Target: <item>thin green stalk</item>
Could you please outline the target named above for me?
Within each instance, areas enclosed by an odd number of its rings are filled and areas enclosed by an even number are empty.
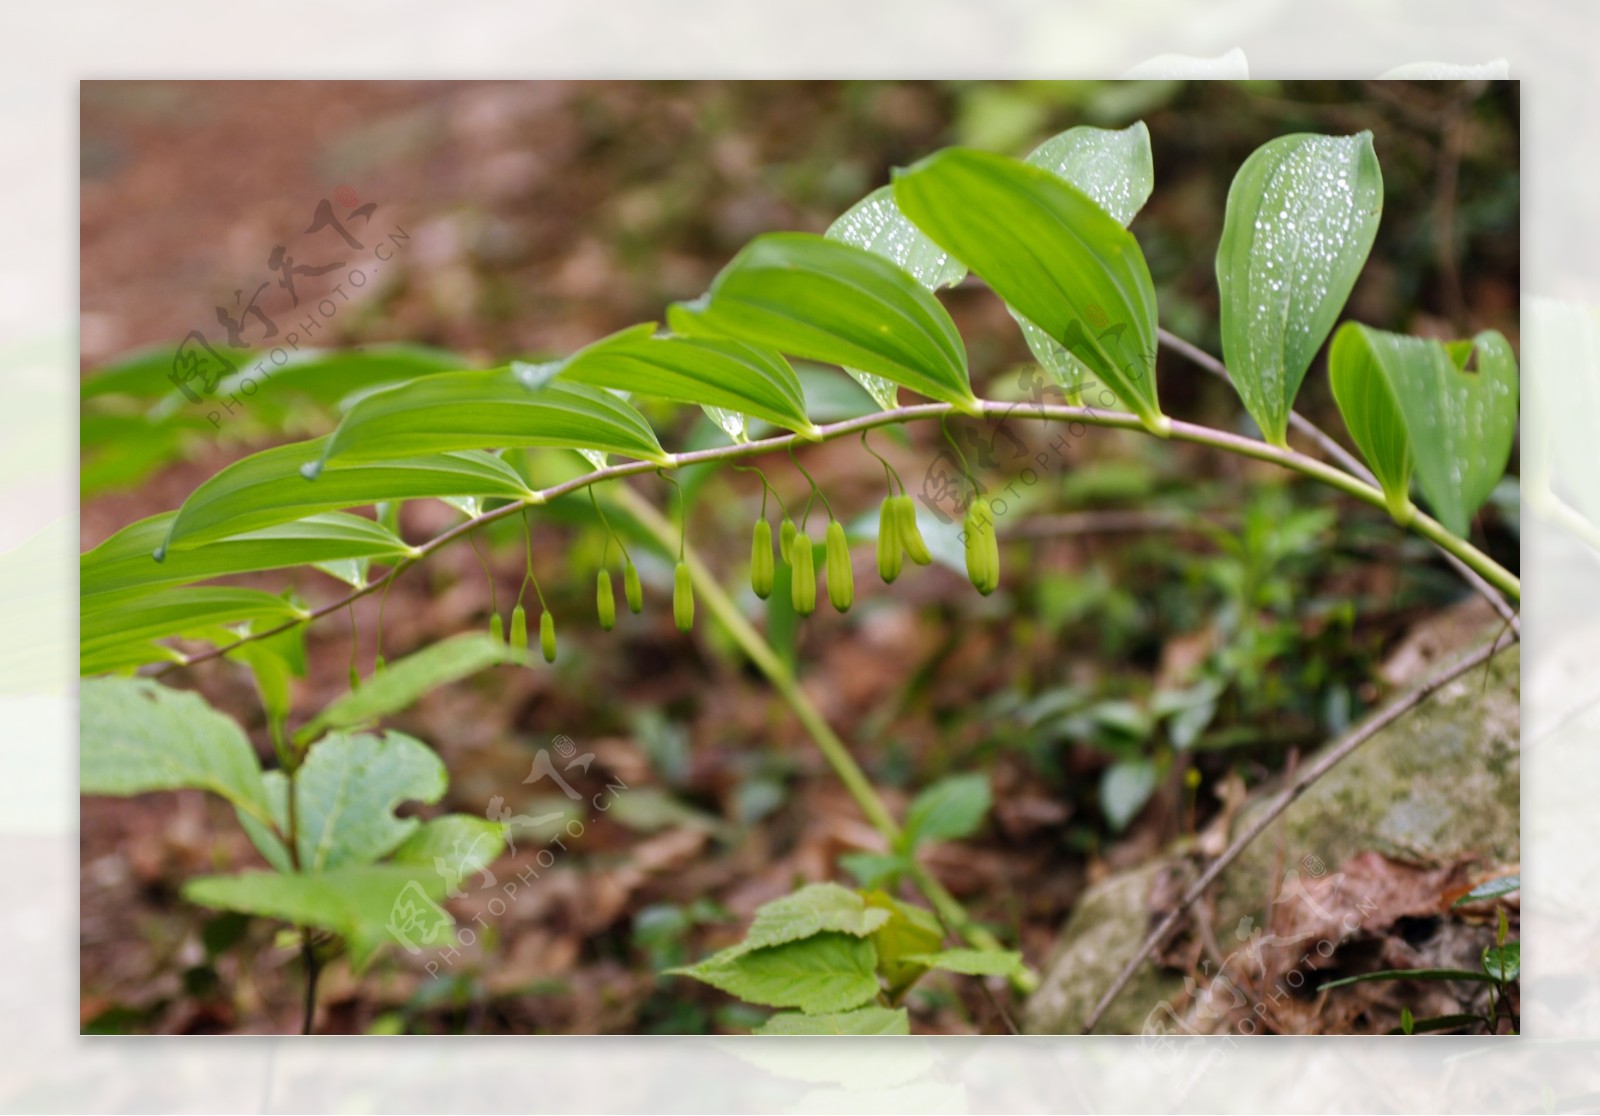
[[[709,462],[739,459],[790,448],[795,445],[829,441],[866,430],[957,413],[950,404],[930,403],[905,406],[818,427],[818,436],[784,435],[671,455],[666,466],[641,460],[610,465],[543,489],[524,501],[510,502],[457,525],[423,544],[411,548],[387,575],[335,601],[280,625],[186,657],[157,671],[218,658],[244,643],[272,636],[345,607],[350,602],[382,589],[408,567],[481,526],[601,482]],[[1169,437],[1272,463],[1316,479],[1380,509],[1388,510],[1382,491],[1347,473],[1296,451],[1200,425],[1173,420]],[[1516,601],[1520,601],[1520,580],[1465,540],[1457,537],[1419,510],[1406,526],[1441,547]],[[1022,417],[1140,431],[1146,429],[1135,415],[1083,406],[1045,404],[1024,409],[1015,404],[983,401],[979,413],[996,417]]]
[[[696,591],[739,646],[786,701],[865,816],[891,848],[900,842],[902,829],[842,739],[832,729],[772,647],[748,621],[696,553],[689,548],[684,553]],[[999,951],[1005,948],[992,934],[973,922],[960,903],[921,865],[913,860],[909,875],[945,925],[977,950]],[[672,526],[655,507],[625,485],[617,487],[617,503],[628,511],[670,551],[675,540]],[[1038,982],[1030,972],[1012,980],[1020,992],[1031,992]]]

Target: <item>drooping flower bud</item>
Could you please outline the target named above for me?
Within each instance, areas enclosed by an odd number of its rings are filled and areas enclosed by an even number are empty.
[[[693,627],[695,605],[691,575],[686,562],[680,560],[675,567],[673,603],[675,625],[681,632],[688,633]]]
[[[504,628],[502,618],[497,611],[491,615],[490,626],[489,625],[491,637],[497,641],[504,641]]]
[[[878,570],[884,583],[893,583],[901,573],[903,556],[899,514],[893,497],[889,497],[881,505],[876,550]]]
[[[848,542],[843,526],[837,519],[830,519],[825,538],[825,557],[829,599],[837,612],[847,612],[853,603],[853,573]]]
[[[752,589],[756,596],[763,600],[768,598],[772,590],[774,578],[774,565],[770,524],[764,518],[757,521],[753,532],[750,571]]]
[[[799,616],[810,616],[815,609],[816,601],[816,583],[813,548],[809,536],[797,533],[791,551],[791,603],[794,610]]]
[[[798,530],[796,524],[786,516],[780,527],[780,553],[785,564],[793,565],[793,544]]]
[[[997,588],[999,583],[999,560],[997,538],[992,510],[987,500],[980,497],[973,500],[966,515],[964,524],[966,564],[971,581],[981,594],[987,596]]]
[[[602,569],[598,572],[596,587],[596,605],[600,625],[604,631],[610,631],[614,628],[616,614],[614,592],[611,577],[608,570]]]
[[[926,566],[932,562],[932,556],[921,534],[917,520],[915,504],[910,495],[902,495],[894,498],[899,519],[900,539],[906,553],[916,565]]]
[[[513,608],[510,630],[510,644],[513,649],[520,651],[526,651],[528,644],[528,637],[526,619],[526,611],[520,603]]]
[[[636,567],[631,560],[627,560],[625,567],[625,595],[629,610],[634,614],[639,614],[642,610],[642,587]]]
[[[547,609],[541,612],[540,623],[540,643],[543,656],[547,663],[553,663],[557,655],[557,646],[555,626],[553,616]]]

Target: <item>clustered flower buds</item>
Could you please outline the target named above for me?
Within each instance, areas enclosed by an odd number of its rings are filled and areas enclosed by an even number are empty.
[[[597,614],[601,628],[606,631],[610,631],[614,628],[616,614],[614,593],[610,574],[608,570],[602,569],[597,574],[596,593]],[[632,569],[631,563],[628,568]]]
[[[992,510],[987,500],[980,497],[973,500],[967,512],[964,524],[966,565],[972,584],[985,596],[991,594],[999,585],[999,559],[997,538]]]
[[[903,547],[901,538],[900,519],[894,496],[889,496],[882,505],[880,511],[876,552],[878,569],[882,580],[887,584],[896,581],[902,569]]]
[[[909,494],[891,498],[896,505],[899,524],[900,540],[907,554],[916,565],[925,566],[931,564],[932,556],[921,534],[917,521],[915,505]]]
[[[770,523],[763,517],[755,524],[752,540],[751,565],[750,573],[752,590],[757,597],[763,600],[767,599],[772,591],[774,579],[774,566]]]
[[[624,578],[625,586],[625,596],[630,612],[637,615],[642,611],[643,603],[641,582],[635,565],[630,560],[626,561]]]
[[[555,626],[553,616],[547,608],[541,612],[540,623],[540,643],[543,656],[547,663],[552,663],[556,660],[557,648]]]
[[[794,610],[799,616],[809,616],[816,608],[816,583],[813,548],[809,535],[796,534],[791,547],[791,603]]]
[[[686,562],[680,559],[675,567],[673,600],[675,624],[681,632],[687,633],[692,629],[695,605],[690,571]]]
[[[826,533],[826,548],[825,553],[829,601],[839,613],[847,612],[853,603],[853,574],[848,543],[843,526],[837,519],[830,519]]]

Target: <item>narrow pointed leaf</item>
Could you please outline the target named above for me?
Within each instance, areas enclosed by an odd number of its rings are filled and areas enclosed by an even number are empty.
[[[977,405],[969,383],[965,347],[946,310],[908,272],[868,250],[807,233],[772,233],[754,239],[724,268],[702,300],[670,307],[669,322],[674,332],[691,337],[730,338],[775,349],[793,356],[858,369],[967,410]]]
[[[182,504],[164,543],[169,551],[294,520],[315,513],[416,498],[491,497],[514,500],[529,498],[533,492],[509,465],[493,455],[476,449],[421,457],[390,459],[324,469],[311,481],[300,470],[323,457],[326,438],[268,449],[233,463],[199,486]]]
[[[967,275],[967,268],[926,236],[900,212],[894,201],[892,186],[884,186],[870,194],[841,215],[824,234],[827,238],[859,247],[890,261],[904,270],[928,291],[957,284]],[[869,372],[847,367],[846,371],[861,384],[881,409],[891,409],[898,405],[898,384]]]
[[[816,429],[806,414],[804,394],[795,372],[778,352],[737,341],[654,336],[654,325],[648,323],[616,333],[574,354],[561,368],[561,379],[597,387],[617,389],[689,404],[717,407],[766,420],[791,431],[810,433]]]
[[[526,664],[528,655],[482,632],[471,632],[449,638],[388,665],[383,672],[364,682],[362,686],[327,706],[294,735],[298,742],[310,741],[323,731],[360,726],[405,708],[431,690],[498,664]]]
[[[1382,208],[1382,178],[1370,131],[1350,136],[1299,134],[1280,137],[1258,148],[1240,168],[1230,189],[1216,263],[1224,360],[1245,405],[1270,443],[1285,446],[1289,414],[1312,359],[1330,332],[1366,260],[1376,234]]]
[[[174,690],[145,679],[106,678],[86,680],[80,687],[80,788],[83,793],[126,796],[164,790],[201,789],[221,796],[243,812],[263,821],[271,816],[257,756],[237,724],[193,693]]]
[[[132,524],[80,558],[80,594],[85,608],[97,608],[114,600],[142,595],[163,586],[197,582],[227,575],[262,571],[348,558],[394,559],[416,553],[414,549],[373,521],[345,513],[330,512],[220,540],[157,560],[152,556],[166,538],[175,514],[168,512]]]
[[[85,610],[80,618],[80,653],[87,658],[102,654],[119,645],[188,633],[206,627],[262,620],[264,628],[288,620],[306,617],[307,613],[280,597],[259,590],[227,587],[194,587],[165,591]]]
[[[650,426],[636,410],[608,391],[553,379],[533,386],[517,371],[507,368],[481,372],[465,372],[430,376],[370,394],[352,407],[326,444],[321,464],[365,462],[463,450],[537,446],[598,450],[661,463],[667,460]],[[308,476],[318,469],[314,463],[305,469]]]
[[[1465,537],[1472,517],[1504,474],[1515,437],[1519,386],[1515,359],[1504,337],[1490,330],[1470,340],[1445,343],[1393,334],[1348,322],[1337,333],[1328,358],[1334,395],[1348,429],[1383,488],[1392,512],[1403,521],[1409,513],[1408,483],[1414,469],[1420,490],[1435,515],[1450,531]]]
[[[1141,120],[1124,129],[1105,129],[1084,125],[1072,128],[1042,143],[1023,161],[1048,171],[1085,193],[1125,228],[1149,198],[1154,186],[1154,170],[1148,130]],[[1011,309],[1033,354],[1058,385],[1075,398],[1093,377],[1087,366],[1044,331]]]
[[[894,196],[902,211],[934,240],[978,273],[1008,305],[1079,359],[1155,432],[1164,435],[1171,424],[1160,412],[1154,376],[1156,349],[1156,309],[1153,285],[1142,252],[1132,235],[1085,193],[1046,170],[1003,157],[966,149],[947,149],[896,175]]]

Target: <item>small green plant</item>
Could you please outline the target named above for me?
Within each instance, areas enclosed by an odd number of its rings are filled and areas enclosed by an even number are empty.
[[[427,744],[399,732],[353,732],[356,727],[404,707],[429,688],[495,664],[526,662],[494,637],[468,633],[407,657],[318,714],[290,738],[277,725],[273,733],[283,744],[279,769],[263,771],[241,728],[198,696],[141,679],[105,678],[85,681],[80,694],[82,737],[80,780],[84,793],[122,796],[183,789],[204,790],[227,801],[269,869],[190,879],[183,896],[198,905],[288,922],[296,929],[306,971],[304,1030],[312,1029],[317,972],[333,957],[344,953],[359,974],[383,947],[398,942],[414,952],[436,944],[454,923],[438,902],[499,856],[506,838],[500,821],[452,813],[424,821],[394,814],[403,802],[437,803],[449,785],[444,764]]]
[[[1516,1034],[1521,1027],[1509,992],[1520,979],[1520,943],[1509,939],[1509,921],[1503,905],[1496,905],[1496,943],[1483,949],[1479,970],[1440,968],[1378,971],[1329,982],[1320,986],[1318,992],[1365,982],[1402,981],[1447,981],[1485,984],[1489,986],[1489,1002],[1483,1014],[1459,1013],[1415,1019],[1407,1006],[1402,1008],[1400,1025],[1389,1033],[1409,1035],[1419,1033],[1456,1031],[1480,1025],[1491,1035],[1500,1033],[1502,1016],[1509,1022],[1510,1033]],[[1521,889],[1518,875],[1502,877],[1480,884],[1452,904],[1452,910],[1471,903],[1490,901]]]
[[[1230,187],[1216,264],[1226,371],[1261,439],[1176,419],[1162,411],[1155,374],[1159,346],[1187,345],[1159,330],[1155,284],[1130,224],[1155,187],[1149,135],[1142,122],[1121,130],[1074,127],[1019,159],[952,147],[898,172],[820,236],[782,231],[758,236],[726,265],[700,299],[667,307],[665,323],[632,326],[559,360],[471,371],[450,355],[403,346],[357,354],[298,353],[272,385],[344,412],[328,435],[246,456],[201,484],[178,509],[131,524],[81,557],[81,673],[95,676],[232,658],[254,669],[278,747],[278,771],[263,773],[215,713],[150,681],[104,680],[85,684],[86,794],[204,786],[228,797],[275,872],[194,883],[193,899],[336,933],[359,966],[376,949],[366,880],[412,883],[409,844],[446,827],[403,825],[381,795],[344,815],[363,840],[325,832],[340,861],[305,860],[299,791],[371,754],[387,782],[424,765],[408,737],[347,735],[440,681],[498,662],[527,663],[528,621],[519,591],[508,646],[496,604],[488,638],[441,644],[385,668],[380,625],[375,673],[287,738],[287,683],[272,642],[379,590],[448,544],[516,515],[523,517],[543,660],[556,659],[556,620],[533,578],[530,513],[586,495],[608,538],[595,583],[599,627],[614,627],[608,507],[673,555],[672,616],[682,634],[693,632],[697,596],[784,698],[891,851],[845,862],[867,887],[907,879],[975,953],[906,947],[904,936],[932,932],[912,907],[835,887],[805,891],[755,926],[744,944],[688,971],[753,1002],[801,1010],[766,1027],[904,1028],[903,991],[926,968],[1005,973],[1024,991],[1033,980],[915,859],[919,841],[970,833],[989,806],[981,776],[948,780],[920,795],[902,826],[798,683],[793,662],[759,636],[690,547],[685,474],[784,450],[800,472],[803,448],[877,429],[937,419],[963,468],[945,487],[961,526],[939,548],[985,597],[1005,583],[995,504],[965,464],[951,426],[999,418],[1143,431],[1277,465],[1378,509],[1441,551],[1509,616],[1521,582],[1467,539],[1473,516],[1505,472],[1515,433],[1519,381],[1509,344],[1493,331],[1450,343],[1401,337],[1347,321],[1335,334],[1328,361],[1335,400],[1366,465],[1339,449],[1333,464],[1289,447],[1295,396],[1339,316],[1371,249],[1384,195],[1372,134],[1280,136],[1250,156]],[[852,536],[816,483],[798,517],[783,507],[775,568],[764,506],[752,539],[750,585],[778,626],[815,613],[818,583],[809,512],[819,498],[827,512],[823,571],[834,610],[853,606],[852,544],[874,543],[883,582],[934,560],[912,497],[884,461],[889,491],[876,526]],[[1243,550],[1228,591],[1239,613],[1238,655],[1219,676],[1127,716],[1127,703],[1090,701],[1084,712],[1114,736],[1119,716],[1145,738],[1161,723],[1180,749],[1209,724],[1223,684],[1260,673],[1272,655],[1247,614],[1273,601],[1272,555]],[[1005,304],[1062,402],[1004,403],[975,394],[964,341],[936,294],[971,271]],[[144,356],[85,381],[85,430],[124,429],[131,413],[157,424],[180,407],[161,361]],[[633,399],[642,396],[701,408],[729,444],[671,453]],[[308,566],[348,585],[343,597],[310,608],[263,591],[200,582]],[[1112,826],[1125,825],[1149,796],[1163,768],[1131,751],[1106,772],[1101,799]],[[838,366],[877,406],[821,421],[791,360]],[[441,499],[467,518],[421,544],[401,537],[400,504]],[[626,481],[655,474],[677,491],[676,528]],[[1309,537],[1333,526],[1324,513],[1255,524]],[[625,599],[632,614],[644,610],[642,579],[622,547]],[[809,976],[793,988],[780,979],[794,958]],[[427,799],[419,777],[393,794]],[[425,789],[443,793],[442,768]],[[1412,481],[1433,517],[1412,502]]]
[[[743,940],[691,966],[668,969],[667,974],[694,978],[749,1003],[781,1010],[755,1029],[759,1035],[856,1035],[909,1034],[909,1018],[902,1002],[915,983],[930,971],[940,970],[980,977],[1015,977],[1027,971],[1019,954],[1005,951],[941,948],[948,935],[931,911],[900,901],[880,890],[853,890],[829,883],[810,885],[759,908]]]

